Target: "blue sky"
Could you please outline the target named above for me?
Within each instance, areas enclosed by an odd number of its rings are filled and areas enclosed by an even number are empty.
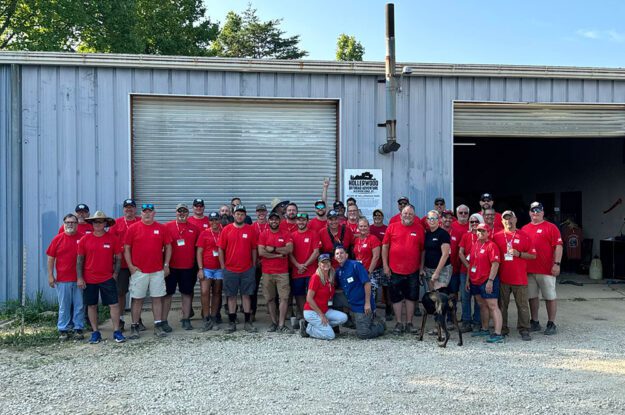
[[[397,62],[460,63],[616,67],[625,67],[625,1],[534,0],[518,1],[488,1],[484,0],[446,1],[396,0],[395,5]],[[306,59],[321,60],[334,60],[337,36],[341,33],[353,34],[365,47],[365,61],[383,61],[385,53],[385,28],[384,13],[386,1],[372,0],[312,0],[306,1],[256,0],[251,2],[262,20],[283,18],[282,28],[289,35],[300,34],[301,47],[309,52]],[[239,12],[246,8],[249,0],[204,0],[210,19],[223,22],[229,9]]]

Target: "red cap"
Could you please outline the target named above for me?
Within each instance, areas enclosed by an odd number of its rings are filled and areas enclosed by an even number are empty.
[[[443,211],[442,214],[444,216],[446,215],[453,216],[453,211],[448,209],[447,209]]]
[[[490,226],[488,224],[484,223],[480,223],[477,227],[476,229],[478,230],[482,229],[487,231],[488,233],[490,230]]]

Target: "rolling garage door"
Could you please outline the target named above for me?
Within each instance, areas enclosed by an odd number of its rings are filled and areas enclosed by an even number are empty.
[[[312,204],[321,196],[323,177],[332,177],[328,197],[332,200],[336,192],[337,162],[337,103],[333,101],[313,101],[205,98],[149,96],[132,96],[132,167],[133,195],[140,202],[156,203],[159,220],[172,218],[175,205],[182,202],[190,205],[197,196],[205,199],[208,212],[215,210],[235,196],[240,197],[252,216],[256,204],[264,203],[269,207],[273,198],[295,201],[300,207],[300,211],[313,212]]]

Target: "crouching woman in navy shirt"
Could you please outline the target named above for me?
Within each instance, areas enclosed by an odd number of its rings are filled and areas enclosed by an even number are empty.
[[[339,245],[335,249],[335,260],[339,263],[339,267],[336,271],[336,277],[348,301],[351,311],[354,315],[354,319],[356,326],[356,334],[359,338],[364,339],[374,338],[383,334],[385,330],[385,324],[375,319],[375,303],[371,289],[371,282],[367,271],[362,264],[354,260],[348,259],[348,255],[344,247]]]
[[[321,254],[318,258],[318,270],[311,276],[309,284],[303,313],[305,321],[300,321],[300,333],[302,337],[311,337],[326,340],[331,340],[335,338],[335,334],[333,327],[341,325],[347,321],[347,315],[340,311],[329,308],[329,301],[333,296],[335,292],[335,272],[331,264],[331,259],[329,254]]]

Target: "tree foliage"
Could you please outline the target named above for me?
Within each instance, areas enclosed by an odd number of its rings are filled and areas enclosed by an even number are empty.
[[[339,35],[337,41],[336,60],[341,61],[362,61],[365,50],[363,46],[360,42],[356,40],[355,36],[350,36],[343,33]]]
[[[260,20],[252,6],[248,5],[247,9],[240,14],[231,11],[227,14],[225,22],[211,49],[215,55],[227,57],[269,58],[282,59],[300,59],[308,54],[305,50],[301,50],[298,46],[300,40],[298,35],[290,37],[284,37],[285,32],[279,28],[282,19],[269,20],[264,22]]]

